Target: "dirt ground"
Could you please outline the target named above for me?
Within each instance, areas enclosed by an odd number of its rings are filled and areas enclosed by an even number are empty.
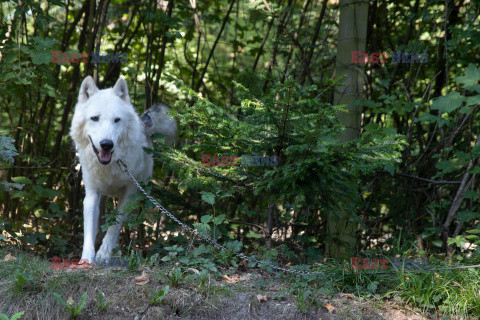
[[[364,319],[420,320],[426,318],[392,303],[359,297],[349,294],[338,294],[331,296],[317,296],[310,308],[299,309],[297,297],[285,293],[285,284],[277,279],[268,279],[268,285],[260,289],[257,284],[262,275],[248,273],[240,275],[236,274],[227,279],[223,278],[210,279],[206,288],[200,290],[195,284],[186,282],[177,288],[171,287],[166,299],[157,305],[149,302],[152,290],[159,290],[165,287],[166,283],[159,280],[158,273],[147,270],[148,283],[140,284],[135,280],[142,272],[127,272],[123,270],[57,270],[47,276],[34,291],[6,301],[0,298],[0,311],[10,316],[19,311],[24,310],[26,314],[20,319],[69,319],[68,313],[47,293],[62,290],[63,297],[73,296],[75,303],[84,292],[88,293],[85,308],[76,319],[194,319],[202,320],[215,319],[229,320],[238,319]],[[71,277],[66,281],[71,283],[55,290],[41,287],[56,278]],[[103,292],[109,305],[103,310],[99,309],[96,294],[99,291]]]

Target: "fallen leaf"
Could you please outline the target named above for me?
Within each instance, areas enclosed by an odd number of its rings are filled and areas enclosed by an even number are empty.
[[[273,285],[267,288],[269,289],[267,290],[272,291],[278,291],[282,288],[278,285]]]
[[[246,273],[248,274],[245,274],[241,276],[240,277],[240,281],[249,281],[253,277],[251,273]]]
[[[17,258],[13,256],[9,253],[5,256],[4,261],[13,261],[17,260]]]
[[[221,277],[228,283],[236,283],[240,281],[240,277],[236,276],[228,277],[230,276],[224,275]]]
[[[267,301],[268,298],[267,295],[263,295],[259,294],[256,296],[259,302]]]
[[[188,271],[190,271],[196,274],[200,274],[199,270],[198,270],[194,268],[188,268]]]
[[[145,271],[143,271],[141,276],[139,276],[135,277],[134,282],[135,280],[135,284],[140,285],[144,285],[148,283],[149,282],[149,278],[148,274],[145,273]]]
[[[340,297],[345,297],[349,299],[354,300],[355,298],[356,297],[352,294],[348,293],[340,293],[340,295],[339,293]]]
[[[329,313],[333,313],[335,309],[335,308],[331,303],[327,303],[325,306],[325,307],[328,311]]]

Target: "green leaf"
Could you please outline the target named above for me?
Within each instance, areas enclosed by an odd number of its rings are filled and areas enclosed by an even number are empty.
[[[23,184],[6,182],[4,181],[0,181],[0,190],[5,190],[8,192],[12,193],[16,192],[16,190],[12,190],[14,189],[21,190],[22,189],[24,185]]]
[[[56,299],[63,307],[67,307],[67,304],[59,294],[54,292],[53,294]]]
[[[466,104],[467,106],[471,106],[476,104],[480,104],[480,95],[476,95],[474,96],[470,96],[466,98]]]
[[[471,149],[472,156],[475,158],[480,157],[480,146],[476,145]]]
[[[472,107],[468,106],[463,106],[459,111],[459,113],[461,113],[469,115],[472,113],[473,109]]]
[[[433,101],[431,109],[437,110],[441,113],[448,113],[453,111],[459,108],[465,100],[465,97],[463,96],[458,92],[450,92],[449,94],[445,96],[439,97]]]
[[[261,234],[254,233],[254,232],[250,230],[246,235],[247,238],[250,238],[259,239],[263,237]]]
[[[47,177],[42,177],[38,179],[37,180],[37,184],[40,185],[45,183],[48,179]]]
[[[56,213],[57,212],[61,209],[59,207],[58,204],[54,203],[50,203],[49,207],[51,211]]]
[[[12,177],[11,180],[17,183],[24,184],[32,184],[32,180],[26,177],[22,176],[17,176],[19,177]]]
[[[475,174],[479,174],[480,172],[480,166],[475,166],[471,171],[470,169],[470,173]]]
[[[438,121],[439,117],[428,113],[425,113],[420,116],[414,119],[415,122],[423,122],[434,123]]]
[[[203,224],[207,224],[211,221],[213,217],[210,215],[205,215],[201,217],[201,221]]]
[[[225,245],[227,248],[234,252],[240,252],[243,246],[243,243],[240,241],[236,240],[234,241],[226,242]]]
[[[77,307],[77,311],[81,311],[84,307],[86,303],[87,293],[86,291],[81,297],[80,299],[80,303]]]
[[[478,84],[480,80],[480,67],[478,68],[474,66],[476,65],[471,64],[466,68],[465,73],[465,74],[466,75],[455,78],[456,81],[463,84],[463,86],[466,90],[473,91],[480,93],[480,85]]]
[[[442,247],[442,245],[443,245],[441,240],[435,240],[431,242],[433,243],[432,244],[438,247]]]
[[[37,43],[34,45],[36,49],[50,49],[54,44],[54,40],[49,38],[33,37],[32,39]]]
[[[463,246],[463,245],[465,241],[464,237],[459,235],[460,236],[458,236],[454,238],[449,238],[447,242],[448,245],[455,244],[460,247]]]
[[[449,160],[443,160],[439,162],[436,165],[437,168],[443,172],[441,173],[447,173],[453,171],[455,167],[454,166]]]
[[[465,199],[477,199],[478,197],[478,195],[476,191],[472,190],[469,190],[465,192]]]
[[[209,232],[210,228],[208,225],[200,223],[194,223],[193,225],[195,226],[198,232],[204,235],[208,235],[208,230]]]
[[[168,294],[170,286],[169,288],[169,285],[166,285],[163,290],[161,290],[162,293],[162,297],[164,297]]]
[[[203,193],[201,199],[211,205],[214,205],[215,203],[215,195],[211,193],[207,192]]]
[[[440,232],[440,228],[432,227],[428,227],[430,228],[426,228],[425,230],[421,235],[422,238],[425,239]]]
[[[47,51],[40,51],[31,55],[32,61],[33,63],[37,65],[46,64],[50,64],[52,60],[52,57],[51,52]]]
[[[480,213],[466,210],[459,213],[454,217],[459,220],[459,222],[463,223],[468,222],[479,217],[480,217]]]
[[[367,286],[367,290],[373,293],[377,290],[379,283],[378,281],[373,281]]]
[[[219,216],[214,219],[213,222],[215,225],[219,225],[222,224],[225,219],[225,214],[223,214]]]
[[[384,170],[388,172],[392,176],[394,175],[395,171],[395,166],[391,163],[389,163],[384,166]]]
[[[35,42],[33,51],[27,53],[31,58],[33,63],[37,65],[46,64],[50,64],[52,59],[51,50],[54,44],[54,40],[53,39],[37,37],[32,38]]]
[[[55,97],[55,89],[51,86],[45,83],[44,83],[40,89],[40,93],[45,95],[45,94],[51,97]]]
[[[9,137],[0,135],[0,161],[4,161],[10,164],[14,163],[14,157],[19,154],[16,152],[14,144],[15,140]]]
[[[15,198],[25,198],[30,194],[24,191],[17,191],[13,193],[12,197]]]
[[[21,318],[21,317],[25,312],[23,311],[21,311],[12,316],[10,320],[15,320]]]
[[[468,230],[465,232],[472,234],[480,234],[480,229],[474,229],[470,230]]]

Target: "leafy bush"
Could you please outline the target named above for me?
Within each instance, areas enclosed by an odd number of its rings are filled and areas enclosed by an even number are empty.
[[[3,320],[16,320],[21,318],[21,317],[24,313],[24,311],[20,311],[22,312],[19,312],[15,314],[10,318],[6,315],[2,313],[0,313],[0,319]]]
[[[0,190],[11,192],[12,187],[13,188],[21,190],[24,184],[19,183],[3,181],[2,177],[2,170],[5,170],[7,166],[13,164],[14,160],[14,157],[18,155],[15,148],[14,144],[15,140],[9,137],[0,135]]]
[[[313,244],[318,247],[325,239],[320,230],[324,227],[325,215],[332,211],[340,215],[348,213],[352,219],[360,221],[354,210],[360,203],[361,179],[376,170],[393,167],[399,160],[400,152],[404,143],[402,137],[374,125],[367,126],[360,140],[339,144],[338,135],[342,129],[336,115],[344,109],[318,100],[318,88],[314,86],[303,86],[289,78],[283,83],[274,78],[271,90],[265,94],[254,88],[261,80],[257,75],[245,74],[242,82],[235,83],[239,105],[228,107],[219,106],[205,99],[178,81],[177,85],[187,97],[184,102],[179,102],[176,111],[171,111],[179,120],[181,126],[189,128],[181,138],[187,142],[175,150],[165,148],[157,144],[152,153],[163,165],[162,172],[167,168],[179,173],[175,182],[182,197],[188,198],[192,208],[197,205],[201,208],[200,221],[194,224],[198,231],[223,241],[240,236],[237,240],[244,244],[246,249],[261,249],[261,244],[254,240],[265,236],[269,238],[272,232],[258,227],[266,222],[273,211],[276,229],[284,232],[293,225],[290,239],[308,246]],[[249,155],[257,155],[262,157],[258,163],[253,163]],[[214,159],[211,166],[205,162],[205,153]],[[235,165],[229,161],[233,157],[239,157],[240,165]],[[223,209],[232,205],[239,209],[231,211]],[[180,212],[188,208],[175,206]],[[174,227],[167,221],[168,228]]]
[[[70,317],[74,318],[81,314],[82,311],[85,307],[87,295],[87,291],[80,297],[79,304],[75,306],[74,302],[72,297],[69,297],[66,302],[58,293],[53,293],[53,294],[58,302],[66,309],[70,316]]]

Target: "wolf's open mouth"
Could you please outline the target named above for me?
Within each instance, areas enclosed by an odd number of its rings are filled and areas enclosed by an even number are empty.
[[[113,152],[114,151],[109,152],[102,150],[99,151],[95,146],[90,136],[89,137],[94,153],[96,154],[98,159],[101,164],[106,165],[110,163],[112,158]]]

